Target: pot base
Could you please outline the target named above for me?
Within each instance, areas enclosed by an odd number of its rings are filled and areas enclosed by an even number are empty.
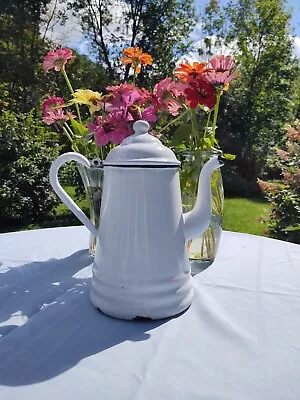
[[[186,310],[191,304],[193,296],[192,279],[190,274],[183,274],[179,278],[173,279],[170,278],[163,281],[153,283],[152,285],[148,282],[138,282],[134,285],[124,282],[116,284],[105,282],[93,277],[90,298],[93,305],[103,313],[112,317],[128,320],[156,320],[171,317],[179,314]]]

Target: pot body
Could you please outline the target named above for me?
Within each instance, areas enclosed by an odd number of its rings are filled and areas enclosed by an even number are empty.
[[[175,315],[185,310],[192,302],[192,282],[189,261],[185,243],[178,168],[125,167],[107,166],[104,169],[104,179],[99,232],[99,239],[97,245],[93,268],[92,286],[90,295],[92,303],[104,313],[119,318],[126,319],[145,318],[158,319]]]

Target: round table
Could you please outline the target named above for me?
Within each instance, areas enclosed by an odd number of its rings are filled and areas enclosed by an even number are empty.
[[[147,322],[118,320],[104,315],[91,305],[89,298],[92,259],[86,250],[89,235],[85,227],[66,227],[4,234],[0,236],[0,400],[66,400],[169,400],[300,400],[300,246],[257,236],[228,232],[224,232],[216,261],[206,270],[193,278],[195,296],[192,305],[186,312],[176,318]]]

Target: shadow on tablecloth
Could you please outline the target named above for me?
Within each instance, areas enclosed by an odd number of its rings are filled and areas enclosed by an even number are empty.
[[[127,340],[134,341],[147,340],[150,336],[149,331],[169,320],[138,322],[117,320],[104,315],[93,307],[89,299],[89,294],[92,260],[85,249],[62,259],[51,259],[44,262],[34,262],[10,269],[1,276],[0,289],[0,362],[0,385],[15,386],[32,384],[50,379],[61,374],[70,369],[84,359]]]

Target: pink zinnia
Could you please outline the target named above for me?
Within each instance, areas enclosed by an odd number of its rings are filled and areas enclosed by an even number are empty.
[[[62,106],[64,105],[64,101],[61,97],[57,97],[53,96],[51,97],[49,97],[43,101],[42,106],[41,105],[43,115],[46,116],[48,112],[54,111],[57,107]]]
[[[148,107],[143,110],[145,111],[142,111],[142,120],[144,120],[150,122],[156,122],[158,118],[156,114],[156,111],[154,107]]]
[[[180,87],[175,85],[171,78],[167,77],[159,82],[154,86],[152,98],[152,102],[156,110],[164,111],[168,111],[171,115],[175,116],[178,115],[181,104],[172,97],[172,96],[177,90],[177,94]],[[173,91],[174,88],[174,92]]]
[[[159,98],[163,98],[166,92],[169,92],[172,84],[173,83],[171,78],[168,77],[160,81],[154,86],[153,93],[154,94]]]
[[[43,68],[46,73],[54,67],[55,71],[59,71],[67,64],[68,60],[74,59],[76,57],[72,55],[72,50],[68,48],[61,48],[55,51],[50,51],[45,57],[43,63]]]
[[[113,96],[113,97],[110,101],[111,105],[114,110],[121,107],[126,107],[133,104],[140,99],[142,95],[140,90],[133,85],[125,83],[122,83],[118,86],[109,86],[105,89],[109,92],[112,92]]]
[[[104,123],[103,125],[105,130],[110,133],[110,141],[115,144],[120,144],[126,137],[131,135],[133,133],[132,129],[124,117],[124,115],[122,111],[114,111],[116,112],[109,113],[105,118]]]
[[[216,88],[220,86],[222,87],[227,85],[237,76],[237,72],[232,72],[228,71],[222,72],[211,71],[211,72],[206,73],[203,75],[208,82]]]
[[[213,68],[216,72],[220,72],[231,71],[235,65],[235,62],[231,56],[218,55],[212,58],[211,58],[209,62]]]
[[[48,125],[53,125],[51,124],[59,125],[63,124],[65,121],[69,120],[69,115],[65,114],[63,110],[61,108],[56,110],[55,110],[47,112],[47,114],[43,117],[42,121]],[[72,115],[73,119],[75,116]]]
[[[124,113],[121,111],[114,111],[108,114],[107,114],[105,118],[97,117],[95,122],[88,124],[89,131],[93,134],[95,138],[95,142],[97,146],[105,146],[109,141],[115,144],[120,144],[125,138],[133,133],[132,129],[124,117]]]
[[[177,98],[185,95],[184,91],[188,86],[189,85],[181,81],[177,81],[175,82],[173,81],[170,85],[170,89],[174,95]]]
[[[98,116],[95,121],[94,123],[89,123],[87,126],[89,130],[89,132],[93,134],[95,139],[95,142],[97,146],[104,146],[108,144],[110,138],[109,137],[109,132],[106,132],[102,125],[102,117]]]

